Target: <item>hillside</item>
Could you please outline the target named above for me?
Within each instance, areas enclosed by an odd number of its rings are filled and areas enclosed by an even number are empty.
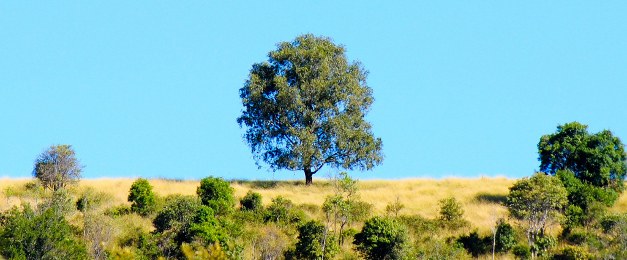
[[[358,182],[360,198],[374,205],[374,215],[385,215],[385,206],[398,200],[405,206],[401,213],[433,218],[437,216],[439,207],[437,202],[442,198],[453,196],[462,204],[465,211],[464,217],[475,227],[479,228],[480,232],[487,233],[497,218],[507,216],[507,210],[502,204],[510,186],[514,183],[516,179],[482,177],[478,178],[418,179],[388,180],[366,180]],[[231,185],[235,191],[236,200],[243,197],[247,191],[252,190],[262,195],[264,205],[268,205],[271,199],[280,196],[288,198],[296,204],[312,204],[318,206],[322,204],[326,196],[334,192],[328,181],[322,180],[316,180],[313,186],[309,187],[298,181],[233,181]],[[127,200],[128,192],[134,179],[124,178],[83,179],[75,188],[79,192],[89,188],[110,195],[112,199],[107,203],[111,206],[122,204],[131,205]],[[199,181],[188,181],[153,179],[149,181],[154,187],[155,193],[161,196],[173,194],[194,195],[199,184]],[[7,192],[19,193],[20,187],[33,180],[27,179],[8,179],[0,179],[0,210],[5,210],[11,206],[21,204],[19,196],[7,196]],[[624,192],[611,211],[618,212],[627,212],[627,196]]]

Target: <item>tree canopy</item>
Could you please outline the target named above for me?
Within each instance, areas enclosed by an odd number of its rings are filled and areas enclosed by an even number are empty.
[[[608,130],[604,130],[595,134],[591,134],[587,131],[588,126],[575,122],[571,122],[557,127],[557,131],[555,133],[542,136],[538,145],[540,165],[540,171],[554,175],[560,170],[569,170],[579,179],[583,182],[598,187],[608,187],[620,193],[623,189],[623,181],[627,172],[626,157],[623,143]]]
[[[79,179],[80,179],[83,166],[79,162],[75,155],[74,151],[70,145],[53,145],[39,155],[35,162],[33,173],[34,176],[41,181],[44,187],[49,188],[55,191],[66,186],[68,184]]]
[[[269,53],[267,62],[253,64],[248,80],[240,90],[240,95],[244,108],[243,113],[237,120],[240,126],[247,126],[245,137],[257,162],[262,161],[270,165],[271,169],[303,170],[305,174],[307,184],[312,183],[312,176],[325,165],[348,169],[370,169],[383,161],[382,140],[373,135],[370,124],[364,119],[373,101],[372,90],[366,83],[367,72],[359,62],[347,62],[344,47],[334,44],[329,38],[310,35],[301,35],[291,42],[281,42],[277,49]]]

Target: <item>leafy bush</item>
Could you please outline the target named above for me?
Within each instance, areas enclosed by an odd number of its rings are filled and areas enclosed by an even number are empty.
[[[296,208],[292,202],[292,201],[281,196],[279,196],[273,199],[272,198],[272,203],[267,207],[266,212],[264,219],[267,222],[273,222],[283,224],[296,224],[304,220],[304,213]]]
[[[222,243],[223,245],[226,244],[228,235],[223,231],[220,224],[216,218],[212,209],[203,205],[198,208],[194,217],[190,225],[190,234],[197,237],[201,238],[205,242],[211,244],[218,242]]]
[[[461,244],[473,257],[477,257],[488,252],[492,250],[492,241],[491,237],[480,237],[476,230],[467,235],[460,236],[456,241]]]
[[[112,217],[118,217],[130,214],[131,212],[131,208],[125,205],[119,205],[108,209],[103,213],[106,215]]]
[[[402,255],[400,255],[407,240],[407,235],[404,228],[398,223],[396,221],[379,217],[373,217],[365,222],[361,232],[355,235],[353,243],[358,251],[367,259],[401,259]]]
[[[151,188],[153,188],[147,180],[142,178],[138,178],[132,185],[129,192],[128,201],[132,203],[131,207],[131,211],[139,214],[145,216],[153,212],[155,208],[155,196]]]
[[[72,234],[72,228],[67,222],[63,216],[59,214],[52,207],[45,209],[39,213],[32,210],[29,205],[25,205],[21,210],[15,207],[2,215],[2,225],[0,231],[0,253],[5,257],[9,259],[87,259],[87,252],[83,243]]]
[[[464,211],[460,203],[453,197],[449,197],[439,201],[440,208],[439,215],[439,219],[444,226],[454,229],[456,229],[467,225],[466,221],[463,218]]]
[[[568,246],[564,248],[558,253],[553,255],[552,259],[557,260],[584,260],[591,259],[590,255],[584,248],[572,246]]]
[[[208,206],[214,210],[216,214],[221,215],[225,215],[231,212],[233,208],[234,204],[233,189],[231,188],[229,183],[225,181],[221,178],[211,177],[206,177],[201,180],[200,185],[197,189],[197,195],[201,198],[202,204]]]
[[[296,244],[294,255],[298,259],[309,259],[313,260],[322,258],[327,259],[331,259],[336,255],[339,250],[336,238],[327,231],[323,225],[315,221],[309,221],[298,228],[299,235],[298,236],[298,241]]]
[[[529,246],[522,244],[518,244],[512,248],[512,252],[516,257],[518,259],[531,259],[531,250]]]
[[[255,211],[259,210],[263,208],[262,203],[262,196],[258,193],[252,191],[248,191],[246,195],[240,200],[241,209],[244,210]]]
[[[497,221],[495,240],[495,252],[506,252],[510,250],[516,243],[516,238],[515,232],[512,226],[506,222],[502,218]]]

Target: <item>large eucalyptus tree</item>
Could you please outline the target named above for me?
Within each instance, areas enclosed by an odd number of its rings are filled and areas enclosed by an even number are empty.
[[[248,80],[240,90],[240,95],[244,108],[243,113],[237,120],[240,126],[246,126],[245,138],[257,162],[263,161],[273,169],[302,170],[305,175],[306,183],[311,184],[313,175],[326,165],[338,168],[368,170],[382,162],[382,140],[374,136],[371,130],[371,126],[364,118],[373,101],[372,90],[366,83],[367,72],[359,62],[347,62],[344,47],[333,43],[329,38],[310,35],[301,35],[291,42],[281,42],[276,50],[269,52],[267,62],[253,64]]]

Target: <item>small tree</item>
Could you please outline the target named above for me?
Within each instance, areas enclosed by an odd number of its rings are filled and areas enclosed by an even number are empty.
[[[55,191],[66,186],[71,183],[80,179],[83,167],[76,158],[74,151],[70,145],[53,145],[39,155],[35,162],[33,173],[33,176],[40,180],[43,186],[52,190]]]
[[[202,204],[208,206],[214,210],[216,214],[221,215],[227,214],[233,210],[234,204],[233,190],[230,186],[229,182],[226,181],[221,178],[213,177],[206,177],[201,180],[200,185],[197,189],[197,195],[201,198]]]
[[[154,211],[155,203],[155,196],[152,190],[152,187],[148,181],[148,180],[142,178],[138,178],[132,185],[129,192],[128,201],[132,203],[131,207],[131,211],[135,212],[141,215],[148,215]]]
[[[540,170],[548,174],[555,175],[562,170],[568,170],[574,178],[578,179],[582,183],[575,183],[571,181],[565,182],[570,192],[590,186],[597,188],[595,192],[600,193],[595,198],[606,204],[612,205],[618,196],[611,193],[621,193],[624,188],[624,180],[627,173],[627,156],[623,144],[619,138],[614,136],[611,131],[607,130],[592,134],[588,132],[588,126],[574,121],[557,127],[557,131],[552,134],[542,136],[538,144],[538,148],[540,164]],[[580,201],[570,201],[583,209],[587,206]],[[560,177],[569,177],[565,174]]]
[[[338,244],[342,245],[346,236],[345,232],[354,222],[363,220],[368,217],[372,206],[369,204],[360,200],[357,194],[357,181],[351,178],[346,172],[342,172],[339,176],[333,179],[335,191],[334,195],[328,196],[322,206],[327,222],[327,226],[333,225],[331,227],[327,227],[339,236]]]
[[[240,200],[240,205],[242,210],[255,211],[257,211],[263,208],[262,201],[262,196],[258,193],[252,191],[248,191],[246,195]]]
[[[460,203],[453,197],[449,197],[443,199],[439,201],[440,208],[439,215],[439,220],[446,226],[450,228],[456,229],[467,224],[463,218],[464,211]]]
[[[395,221],[379,217],[374,217],[365,222],[361,232],[355,235],[353,243],[358,251],[367,259],[402,259],[400,254],[407,240],[407,235],[404,228]]]
[[[302,225],[298,229],[299,234],[298,237],[298,241],[296,244],[295,256],[299,259],[309,259],[313,260],[320,259],[332,259],[335,254],[340,250],[335,240],[335,237],[329,234],[323,225],[315,221],[309,221]]]
[[[527,237],[530,248],[534,248],[538,238],[544,235],[545,228],[548,222],[557,218],[562,214],[560,212],[567,203],[567,192],[560,181],[555,177],[541,173],[536,173],[530,178],[524,178],[518,181],[511,187],[507,200],[507,206],[511,216],[524,222],[527,226]]]

